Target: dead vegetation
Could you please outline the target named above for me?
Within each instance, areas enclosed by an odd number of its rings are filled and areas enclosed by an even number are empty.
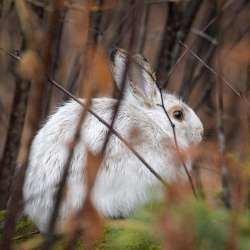
[[[250,17],[250,5],[248,0],[200,0],[174,1],[138,0],[132,1],[110,0],[74,0],[70,1],[62,0],[45,1],[39,0],[5,0],[0,3],[0,58],[1,62],[0,77],[0,133],[1,137],[0,146],[1,163],[0,168],[0,208],[7,211],[2,224],[1,249],[10,249],[13,244],[14,234],[22,206],[22,189],[32,140],[37,131],[50,112],[64,101],[73,98],[84,107],[71,143],[68,147],[68,157],[55,199],[56,203],[50,219],[48,234],[43,237],[29,239],[14,247],[20,249],[30,249],[39,245],[43,249],[51,249],[58,239],[54,236],[55,223],[62,200],[67,191],[66,181],[74,149],[80,138],[80,130],[87,112],[91,112],[102,124],[106,122],[91,110],[91,98],[99,96],[113,96],[119,100],[115,106],[111,125],[105,124],[110,129],[100,153],[96,156],[89,151],[87,165],[87,198],[81,210],[68,221],[63,229],[66,237],[64,248],[69,249],[78,248],[78,239],[81,238],[86,249],[97,248],[97,242],[103,237],[107,223],[112,225],[116,222],[107,222],[97,212],[90,199],[90,195],[98,169],[102,161],[111,134],[117,136],[135,155],[153,175],[166,185],[162,178],[113,127],[123,95],[123,91],[119,92],[114,86],[109,66],[108,51],[115,46],[123,48],[133,54],[138,52],[143,54],[154,67],[159,90],[164,88],[181,96],[199,115],[205,127],[204,143],[198,148],[191,148],[184,152],[180,151],[176,142],[177,155],[181,166],[185,168],[189,182],[182,185],[178,183],[167,185],[165,201],[159,214],[163,220],[154,222],[154,232],[160,232],[160,248],[177,250],[186,249],[248,249],[250,243],[244,243],[244,221],[249,221],[249,192],[250,174],[249,170],[250,116],[250,35],[249,31]],[[227,222],[223,224],[223,243],[211,243],[216,235],[203,233],[199,220],[203,220],[208,231],[214,227],[209,219],[210,212],[212,221],[218,219],[218,213],[223,210]],[[192,174],[186,169],[184,160],[187,155],[191,156],[195,162]],[[128,59],[121,90],[124,90],[126,75],[132,62]],[[77,99],[78,97],[87,99],[84,104]],[[250,228],[245,226],[249,238]],[[172,124],[167,112],[165,117]],[[126,227],[134,229],[129,223]],[[201,211],[207,214],[201,216]]]

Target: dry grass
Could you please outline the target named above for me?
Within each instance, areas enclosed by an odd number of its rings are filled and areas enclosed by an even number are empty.
[[[118,99],[111,125],[106,125],[100,116],[96,118],[110,129],[103,146],[97,157],[89,151],[86,171],[87,199],[80,211],[68,221],[63,229],[65,243],[59,247],[69,249],[78,248],[80,238],[86,249],[133,249],[140,242],[138,249],[169,249],[173,250],[190,249],[249,249],[249,243],[246,238],[250,236],[248,211],[249,207],[250,159],[249,154],[250,130],[250,65],[250,35],[249,31],[250,15],[250,5],[248,1],[211,1],[207,0],[179,1],[141,1],[101,0],[97,1],[79,0],[68,1],[60,0],[47,1],[19,0],[5,0],[0,3],[1,18],[0,23],[0,109],[1,162],[0,169],[0,208],[7,211],[2,222],[1,249],[9,250],[14,243],[16,249],[29,249],[39,246],[43,249],[51,249],[58,240],[54,235],[59,208],[67,191],[66,181],[74,149],[80,139],[80,130],[86,115],[90,110],[92,97],[111,96]],[[197,147],[181,151],[176,142],[173,148],[181,167],[185,168],[188,179],[187,183],[175,183],[167,185],[161,209],[143,210],[127,221],[107,221],[98,214],[90,198],[91,191],[109,139],[112,134],[121,140],[156,178],[165,183],[161,176],[136,151],[133,145],[123,139],[113,127],[124,92],[119,93],[114,86],[109,66],[108,50],[114,46],[123,47],[132,54],[136,52],[144,53],[153,66],[159,87],[181,95],[198,113],[205,127],[204,143]],[[48,234],[44,236],[27,237],[22,233],[15,237],[16,224],[22,207],[22,189],[32,141],[41,124],[55,106],[68,99],[82,97],[87,98],[72,141],[68,148],[69,154],[55,200],[55,206],[50,220]],[[185,165],[185,157],[191,157],[194,162],[193,171],[189,173]],[[121,89],[125,89],[126,76],[131,62],[129,56]],[[166,116],[173,128],[173,136],[177,137],[174,126],[165,109]],[[138,135],[141,128],[135,127],[133,133]],[[121,227],[124,234],[120,234]],[[119,240],[113,241],[116,236]]]

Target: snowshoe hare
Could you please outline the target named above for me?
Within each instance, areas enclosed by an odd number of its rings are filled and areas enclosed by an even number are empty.
[[[124,97],[114,127],[126,140],[130,142],[141,156],[169,183],[180,176],[185,176],[182,167],[178,166],[173,154],[174,137],[170,123],[161,105],[161,97],[152,71],[147,61],[140,55],[133,55],[131,60],[131,64],[127,79]],[[29,216],[42,232],[46,232],[49,218],[53,208],[54,198],[68,153],[67,145],[72,139],[82,107],[78,102],[71,100],[60,107],[47,121],[35,137],[32,145],[23,193],[25,202],[25,213]],[[144,204],[149,199],[149,189],[162,184],[143,165],[133,154],[116,136],[112,135],[106,150],[105,157],[97,176],[95,185],[92,191],[92,200],[98,211],[104,216],[114,218],[127,217],[139,206]],[[59,225],[70,215],[82,206],[86,192],[83,185],[84,173],[84,163],[86,163],[86,150],[90,150],[95,153],[101,150],[108,128],[97,120],[93,115],[88,114],[81,130],[81,139],[75,149],[70,168],[67,184],[67,193],[62,203],[57,224]],[[173,95],[163,92],[164,105],[171,119],[175,125],[177,141],[180,148],[184,149],[193,144],[197,144],[202,140],[203,127],[200,120],[191,108]],[[93,99],[91,109],[110,124],[116,100],[111,98],[103,97]],[[113,62],[112,67],[113,76],[118,88],[121,84],[127,53],[119,49],[113,51],[112,58]],[[135,126],[140,131],[132,136],[130,131],[135,131]],[[187,162],[189,170],[191,165]]]

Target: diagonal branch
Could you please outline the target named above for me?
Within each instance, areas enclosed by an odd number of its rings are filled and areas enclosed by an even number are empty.
[[[212,73],[226,84],[238,97],[242,97],[242,94],[232,86],[232,85],[223,75],[218,73],[215,69],[210,66],[201,58],[189,47],[181,41],[178,42],[195,58],[202,64]]]
[[[177,65],[179,65],[188,53],[188,49],[192,49],[195,43],[195,40],[190,46],[185,49],[185,50],[179,57],[174,64],[169,72],[167,77],[165,85],[166,84],[167,84],[170,78],[173,74],[177,68]],[[202,32],[204,33],[210,27],[224,12],[226,10],[233,4],[234,0],[229,1],[224,4],[220,12],[207,23],[201,31]],[[179,42],[180,42],[180,40],[176,41]]]
[[[96,113],[92,110],[91,109],[86,107],[86,104],[82,102],[77,98],[65,89],[55,81],[50,79],[48,81],[61,91],[63,92],[74,100],[82,106],[86,108],[87,108],[88,112],[93,115],[96,119],[110,129],[113,134],[122,142],[126,145],[129,150],[136,156],[138,160],[140,160],[147,169],[160,181],[163,185],[167,187],[168,185],[162,177],[152,168],[138,152],[132,147],[130,143],[129,143],[113,128],[103,119]]]
[[[93,115],[96,119],[104,125],[111,130],[111,131],[120,141],[124,143],[127,147],[143,164],[163,185],[167,187],[168,185],[162,177],[151,167],[137,151],[133,148],[129,142],[128,142],[113,128],[103,119],[95,112],[89,108],[87,108],[88,112]],[[58,89],[78,103],[83,107],[86,108],[86,104],[81,101],[76,97],[73,95],[63,87],[54,80],[50,79],[48,79],[48,82],[55,86]],[[17,60],[21,60],[21,58],[9,52],[6,52],[6,53]],[[1,50],[3,50],[2,47]]]
[[[162,93],[162,89],[158,86],[159,92],[160,90],[161,102],[161,107],[163,108],[164,112],[166,115],[168,120],[169,120],[172,130],[174,137],[175,146],[177,151],[178,155],[181,155],[177,140],[176,134],[175,125],[171,119],[164,105],[164,101]],[[181,162],[185,172],[188,178],[189,182],[191,186],[192,191],[195,197],[195,198],[199,198],[198,197],[194,183],[192,179],[192,177],[189,172],[186,165],[185,161],[184,161],[181,156]]]

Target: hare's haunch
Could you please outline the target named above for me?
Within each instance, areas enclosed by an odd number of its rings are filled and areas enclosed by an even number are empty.
[[[155,82],[154,75],[147,61],[141,55],[134,55],[128,74],[125,93],[114,127],[125,139],[131,143],[136,150],[168,183],[184,175],[182,169],[178,166],[172,149],[174,141],[171,125],[161,106],[161,98]],[[68,153],[67,146],[72,139],[82,107],[82,106],[73,100],[66,103],[55,112],[38,132],[32,144],[28,168],[23,191],[25,203],[25,212],[35,223],[41,231],[46,232],[49,218],[53,208],[54,198]],[[98,211],[105,216],[113,218],[126,217],[139,206],[145,203],[149,198],[149,190],[160,183],[116,136],[112,135],[106,150],[104,159],[98,173],[92,193],[92,200]],[[57,222],[59,226],[67,217],[76,211],[82,206],[86,193],[86,189],[84,185],[84,169],[86,161],[86,153],[88,149],[93,153],[98,153],[101,149],[107,133],[108,128],[89,113],[81,129],[81,139],[74,151],[67,182],[67,193],[62,203],[58,220]],[[164,105],[175,126],[178,146],[183,149],[200,142],[202,138],[203,128],[202,123],[193,110],[176,97],[163,91]],[[103,97],[93,99],[91,109],[110,124],[117,100]],[[114,79],[119,89],[126,59],[126,52],[117,49],[113,55],[113,61],[112,69]],[[191,168],[191,163],[187,161],[187,167]],[[136,129],[136,133],[132,133]]]

